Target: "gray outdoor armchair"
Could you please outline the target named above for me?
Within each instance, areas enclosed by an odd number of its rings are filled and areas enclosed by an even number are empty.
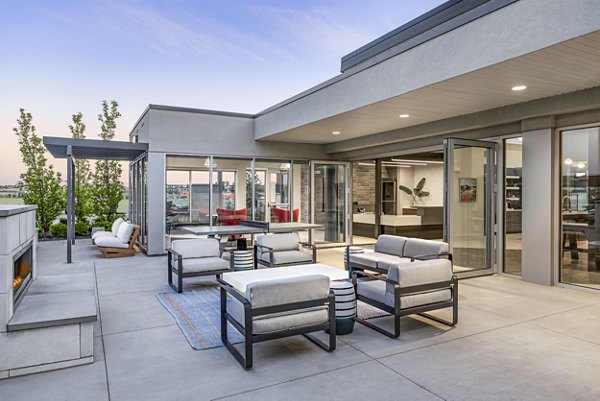
[[[458,280],[452,270],[452,263],[448,258],[422,261],[406,262],[390,265],[387,276],[370,274],[365,272],[357,271],[352,272],[352,279],[358,299],[393,315],[394,323],[394,332],[386,330],[382,327],[364,319],[357,318],[358,322],[381,333],[393,338],[399,337],[401,333],[401,317],[413,314],[418,314],[449,326],[455,326],[458,321]],[[452,320],[447,321],[423,312],[452,307]]]
[[[253,344],[260,342],[301,334],[326,351],[332,351],[336,349],[335,295],[329,289],[330,279],[323,275],[303,275],[255,282],[248,285],[244,295],[221,279],[221,338],[224,345],[245,370],[253,366]],[[244,338],[244,356],[228,339],[227,325],[228,321]],[[320,330],[329,330],[328,344],[308,334]]]
[[[200,239],[178,240],[172,242],[171,248],[168,252],[168,284],[180,294],[183,290],[183,279],[188,277],[209,276],[215,276],[218,278],[224,272],[230,271],[230,263],[220,257],[221,253],[218,240],[211,238],[198,238]],[[177,285],[173,285],[173,273],[177,275]]]
[[[297,233],[286,233],[282,234],[276,234],[264,235],[257,237],[254,246],[254,264],[257,269],[259,264],[268,267],[276,267],[300,264],[316,263],[316,247],[312,244],[301,242]],[[302,248],[308,248],[312,253],[304,252]]]

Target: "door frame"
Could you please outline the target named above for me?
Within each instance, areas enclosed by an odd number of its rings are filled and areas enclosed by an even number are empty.
[[[490,141],[484,141],[450,137],[443,138],[444,160],[444,187],[443,238],[449,245],[449,251],[453,252],[453,240],[450,235],[454,218],[450,212],[452,199],[456,198],[456,189],[453,183],[454,150],[456,146],[469,147],[484,148],[488,150],[488,162],[486,168],[487,179],[484,193],[485,199],[485,218],[484,222],[486,235],[486,247],[488,251],[486,255],[486,264],[490,267],[482,269],[478,269],[462,272],[457,272],[459,278],[463,278],[474,277],[493,274],[497,273],[497,256],[495,259],[495,242],[494,235],[496,234],[494,217],[497,215],[495,208],[494,190],[496,186],[497,160],[497,143]]]
[[[344,179],[345,183],[344,206],[344,233],[345,241],[341,243],[324,244],[326,248],[328,246],[334,247],[339,246],[343,246],[351,244],[352,234],[351,208],[352,184],[351,180],[352,176],[351,169],[351,163],[344,161],[318,160],[309,160],[310,176],[310,219],[311,223],[314,223],[315,207],[315,165],[341,165],[345,167]],[[314,234],[312,240],[315,241]]]

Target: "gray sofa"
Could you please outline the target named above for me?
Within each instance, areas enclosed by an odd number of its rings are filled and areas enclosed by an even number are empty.
[[[452,256],[448,251],[448,244],[444,242],[398,236],[386,235],[380,235],[375,243],[375,252],[354,253],[350,252],[351,247],[346,247],[346,268],[351,273],[356,270],[360,271],[369,270],[387,274],[390,265],[418,260],[436,259],[442,257],[452,260]]]
[[[452,261],[447,259],[430,260],[398,263],[389,266],[387,276],[370,274],[363,271],[355,271],[351,274],[358,300],[369,304],[391,314],[394,319],[394,330],[390,331],[368,320],[357,318],[358,322],[381,333],[393,338],[399,337],[401,332],[401,317],[413,314],[418,314],[427,318],[453,327],[458,321],[458,279],[453,273]],[[445,320],[423,312],[452,307],[452,320]]]

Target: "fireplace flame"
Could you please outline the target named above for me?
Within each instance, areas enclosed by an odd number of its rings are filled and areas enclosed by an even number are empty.
[[[23,278],[22,277],[18,277],[13,280],[13,288],[18,288],[21,284],[23,282]]]

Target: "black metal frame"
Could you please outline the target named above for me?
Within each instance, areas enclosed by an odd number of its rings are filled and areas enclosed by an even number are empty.
[[[350,245],[345,248],[346,261],[345,268],[351,276],[354,271],[363,271],[367,270],[376,272],[378,273],[387,274],[388,269],[379,268],[377,261],[375,267],[370,266],[358,263],[352,263],[350,259],[350,248],[355,246]],[[438,259],[445,256],[448,260],[453,261],[453,257],[451,253],[447,252],[441,252],[441,253],[421,255],[414,256],[410,257],[406,256],[400,256],[405,258],[410,259],[410,262],[427,260]]]
[[[221,314],[221,340],[226,348],[243,368],[247,370],[253,367],[253,345],[257,343],[301,334],[324,350],[331,352],[336,349],[335,298],[333,291],[330,292],[327,298],[308,301],[304,301],[287,304],[283,304],[257,308],[252,307],[251,302],[229,284],[218,277],[221,287],[220,292]],[[321,324],[292,328],[261,334],[253,334],[253,318],[276,313],[305,309],[327,305],[328,309],[328,322]],[[227,298],[228,294],[242,303],[244,308],[244,325],[240,323],[227,312]],[[244,355],[235,348],[228,338],[227,322],[231,323],[234,328],[244,336]],[[327,344],[308,333],[327,329],[329,333],[329,343]]]
[[[176,251],[172,250],[168,250],[168,282],[169,286],[179,293],[183,292],[183,279],[189,277],[214,276],[218,279],[220,278],[222,273],[231,271],[229,268],[227,269],[209,271],[205,272],[185,273],[183,271],[183,259],[202,259],[200,258],[184,258],[181,254]],[[173,273],[177,274],[177,287],[173,283]],[[175,267],[172,263],[173,257],[174,255],[177,259],[177,264]]]
[[[357,271],[352,272],[352,279],[357,299],[393,315],[394,319],[394,332],[387,331],[380,326],[370,322],[357,316],[356,321],[389,337],[396,338],[400,336],[401,332],[401,317],[409,315],[416,314],[437,322],[450,326],[455,326],[458,321],[458,277],[454,274],[450,281],[437,282],[407,287],[400,287],[399,283],[384,277]],[[394,286],[394,307],[384,304],[361,295],[359,295],[357,287],[359,275],[365,277],[369,280],[378,280],[383,281]],[[406,296],[419,294],[427,291],[449,289],[451,289],[451,297],[450,301],[438,302],[409,308],[401,309],[401,297]],[[452,306],[452,321],[448,321],[423,312],[446,308]]]
[[[259,264],[270,268],[277,267],[297,265],[305,264],[308,262],[297,262],[281,264],[274,264],[274,257],[273,253],[276,251],[273,248],[255,243],[254,246],[254,268],[257,269]],[[299,242],[299,245],[312,250],[312,263],[316,263],[317,251],[316,246],[307,242]],[[269,253],[269,261],[268,263],[258,258],[258,248],[261,248],[261,253]]]

